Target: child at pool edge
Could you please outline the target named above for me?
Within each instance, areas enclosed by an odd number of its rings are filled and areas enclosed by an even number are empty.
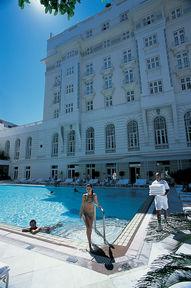
[[[87,184],[86,187],[86,193],[83,194],[82,199],[82,203],[80,211],[80,218],[83,218],[84,221],[86,226],[86,233],[88,241],[89,247],[89,251],[92,252],[93,252],[93,250],[91,244],[92,244],[91,239],[92,229],[94,218],[94,204],[102,209],[103,209],[98,203],[97,195],[95,194],[93,190],[93,186],[91,184]]]
[[[31,227],[25,228],[24,229],[23,227],[22,232],[31,232],[33,234],[37,234],[35,233],[41,232],[50,233],[50,232],[58,227],[61,227],[63,224],[60,222],[57,223],[57,224],[50,226],[46,226],[38,227],[35,219],[31,219],[33,220],[30,220],[29,225]]]

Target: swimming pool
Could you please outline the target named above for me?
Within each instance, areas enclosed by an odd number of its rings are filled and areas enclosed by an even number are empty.
[[[44,226],[54,224],[61,221],[64,225],[50,233],[67,238],[77,238],[85,242],[86,236],[83,229],[85,229],[83,221],[79,217],[79,211],[81,203],[82,194],[84,193],[84,187],[78,187],[78,192],[74,192],[74,187],[54,187],[34,186],[12,185],[0,185],[0,201],[1,205],[0,214],[0,222],[20,227],[28,227],[29,219],[36,219],[38,226]],[[106,222],[106,233],[108,241],[113,242],[127,224],[135,214],[143,202],[147,197],[147,193],[144,189],[118,188],[108,187],[110,188],[96,187],[94,190],[98,196],[99,202],[105,210]],[[101,227],[101,216],[98,211],[97,216],[98,220],[96,225]]]

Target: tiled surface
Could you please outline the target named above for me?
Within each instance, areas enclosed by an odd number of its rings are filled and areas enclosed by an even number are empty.
[[[128,248],[130,245],[133,239],[145,216],[149,206],[152,200],[152,198],[148,198],[141,209],[140,210],[133,218],[128,224],[127,226],[116,240],[114,243],[116,245],[120,245],[125,246]]]

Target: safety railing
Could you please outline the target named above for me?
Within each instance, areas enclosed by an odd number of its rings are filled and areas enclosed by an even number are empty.
[[[105,225],[105,213],[102,207],[99,206],[95,204],[94,207],[94,229],[97,235],[98,235],[103,238],[105,244],[109,245],[108,241],[106,240]],[[103,233],[102,233],[97,229],[96,222],[96,208],[99,209],[100,209],[101,213],[102,213]]]

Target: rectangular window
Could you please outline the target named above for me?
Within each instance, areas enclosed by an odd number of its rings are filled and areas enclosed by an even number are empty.
[[[86,38],[90,38],[93,34],[93,33],[92,29],[90,29],[86,31]]]
[[[110,75],[105,76],[104,79],[104,89],[108,89],[112,88],[112,75],[108,74]]]
[[[155,69],[160,67],[160,60],[159,56],[155,56],[155,57],[148,58],[146,61],[147,68],[148,70]]]
[[[143,19],[143,25],[146,26],[152,24],[154,21],[154,15],[150,15],[146,17]]]
[[[90,63],[86,65],[86,74],[87,76],[93,74],[93,63]]]
[[[104,58],[104,69],[112,68],[111,67],[111,58],[112,57],[108,56]]]
[[[102,31],[108,30],[109,28],[109,22],[106,22],[102,24]]]
[[[133,71],[131,68],[130,70],[126,70],[125,73],[125,84],[131,83],[134,82],[134,78]]]
[[[85,54],[87,55],[91,55],[89,54],[93,53],[93,48],[92,47],[88,47],[87,49],[86,47]]]
[[[178,70],[179,69],[188,68],[190,66],[189,59],[188,51],[184,51],[179,53],[176,55],[177,63]]]
[[[145,47],[149,47],[153,46],[157,44],[157,36],[158,35],[154,34],[148,37],[144,38],[144,45]]]
[[[58,176],[58,166],[56,165],[52,165],[51,168],[51,178],[55,180],[57,180]]]
[[[131,61],[132,60],[132,56],[131,49],[127,49],[129,50],[123,52],[123,63],[127,63]]]
[[[13,177],[14,179],[18,179],[18,167],[14,167],[14,173]]]
[[[65,113],[67,114],[73,112],[73,103],[68,103],[70,104],[66,104],[65,107]]]
[[[90,111],[93,110],[93,100],[89,100],[91,101],[87,101],[86,104],[86,111]]]
[[[171,12],[171,17],[173,20],[180,17],[182,14],[182,9],[180,8],[178,8],[174,10]]]
[[[30,179],[30,166],[26,166],[25,171],[25,177],[26,179]]]
[[[182,28],[174,32],[174,42],[175,46],[177,46],[181,44],[185,43],[185,35],[184,28]]]
[[[54,112],[53,118],[54,116],[54,118],[58,118],[59,116],[59,109],[55,109]]]
[[[61,76],[59,75],[55,77],[54,82],[54,87],[60,86],[61,84]]]
[[[130,35],[130,32],[128,31],[124,32],[123,31],[122,38],[124,40],[125,40],[129,39]]]
[[[85,85],[85,95],[89,95],[93,93],[93,81],[89,81],[85,83],[86,87]]]
[[[182,91],[186,90],[190,90],[191,88],[191,77],[184,77],[186,78],[181,78],[181,87]]]
[[[70,84],[66,86],[66,94],[69,94],[74,92],[74,88],[73,84]]]
[[[113,105],[112,100],[112,95],[108,95],[110,96],[105,96],[105,107],[109,107]]]
[[[60,96],[61,92],[59,90],[58,92],[54,92],[54,97],[53,104],[59,103],[60,101]]]
[[[75,165],[68,165],[68,170],[67,168],[68,172],[68,178],[74,178],[75,176]]]
[[[111,41],[109,40],[105,40],[103,43],[103,47],[106,48],[111,46]]]
[[[127,21],[128,19],[128,11],[126,11],[121,14],[120,15],[120,22]]]
[[[155,94],[162,93],[163,91],[162,82],[161,80],[157,80],[157,81],[150,82],[149,84],[150,90],[150,94]]]
[[[68,76],[73,74],[74,72],[74,67],[73,66],[68,68],[67,67],[66,75]]]
[[[134,95],[134,91],[128,91],[127,94],[127,102],[133,102],[135,100]]]

